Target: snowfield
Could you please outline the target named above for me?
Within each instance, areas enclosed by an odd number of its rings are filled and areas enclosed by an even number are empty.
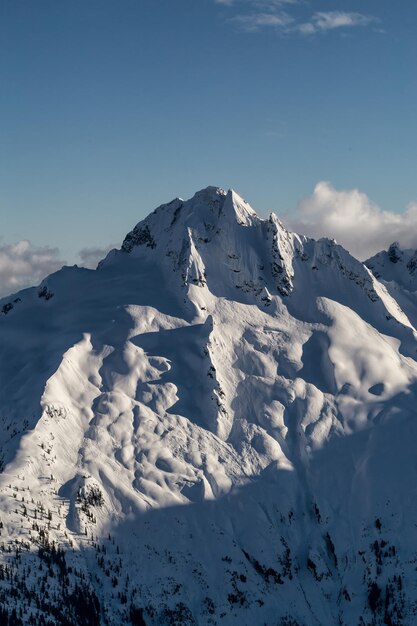
[[[95,270],[66,266],[36,287],[0,300],[0,624],[47,626],[193,625],[292,626],[417,624],[417,308],[414,252],[393,247],[362,264],[331,239],[312,240],[287,231],[275,215],[262,220],[239,194],[209,186],[187,201],[177,199],[158,208],[127,235],[120,249],[111,251]]]

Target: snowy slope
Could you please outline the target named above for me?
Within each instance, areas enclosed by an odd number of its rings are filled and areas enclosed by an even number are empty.
[[[372,272],[331,239],[313,240],[287,231],[275,215],[262,220],[239,194],[209,186],[187,201],[178,199],[160,207],[128,233],[120,249],[111,251],[95,271],[66,266],[40,285],[0,301],[0,348],[1,526],[0,610],[4,623],[41,624],[242,624],[414,624],[417,607],[417,587],[415,583],[417,460],[416,449],[417,336],[414,318]]]

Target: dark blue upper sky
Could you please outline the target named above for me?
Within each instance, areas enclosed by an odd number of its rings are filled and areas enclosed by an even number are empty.
[[[118,243],[127,230],[158,204],[178,195],[186,198],[199,188],[212,184],[239,189],[257,210],[272,209],[281,214],[294,210],[301,197],[311,194],[318,180],[329,180],[337,188],[360,188],[384,209],[402,210],[409,201],[417,199],[417,36],[417,3],[413,0],[278,1],[274,0],[2,0],[0,28],[1,97],[0,201],[3,243],[27,238],[37,245],[56,244],[70,262],[81,247]]]

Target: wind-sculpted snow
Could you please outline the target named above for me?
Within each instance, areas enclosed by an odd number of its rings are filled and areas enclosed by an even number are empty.
[[[392,290],[333,240],[312,240],[287,231],[275,215],[262,220],[238,194],[209,186],[187,201],[178,199],[160,207],[130,231],[119,250],[112,250],[95,271],[68,266],[44,280],[40,287],[26,290],[0,301],[0,511],[0,624],[105,625],[235,624],[254,625],[415,624],[417,607],[416,564],[416,441],[417,337],[411,307],[404,312]]]

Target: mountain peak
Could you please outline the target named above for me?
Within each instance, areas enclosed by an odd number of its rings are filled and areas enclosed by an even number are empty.
[[[190,212],[197,218],[204,219],[208,209],[215,214],[217,213],[217,217],[221,218],[222,216],[231,218],[235,220],[240,224],[251,225],[253,218],[257,217],[256,213],[245,199],[239,193],[232,189],[224,190],[223,188],[214,186],[209,186],[196,192],[192,198],[187,201],[180,201],[189,206]]]
[[[398,241],[395,241],[389,246],[388,251],[388,256],[389,260],[393,263],[397,263],[401,258],[403,254],[402,250],[400,249],[400,245]]]
[[[208,202],[217,202],[221,199],[225,198],[228,192],[221,187],[213,186],[208,186],[197,191],[191,199],[191,201],[207,203]]]
[[[380,251],[372,257],[365,261],[365,265],[372,271],[376,278],[381,279],[387,283],[394,283],[409,291],[413,292],[417,290],[417,250],[402,248],[398,241],[394,241],[387,250]]]
[[[198,234],[197,237],[204,241],[209,239],[214,233],[218,234],[221,230],[236,225],[250,226],[255,221],[259,219],[256,213],[244,199],[235,191],[231,189],[227,191],[219,187],[209,186],[195,193],[188,201],[177,197],[168,203],[161,205],[147,217],[141,221],[127,234],[122,246],[123,252],[130,252],[137,247],[154,249],[158,246],[165,247],[175,232],[175,239],[182,239],[186,234],[189,228]]]

